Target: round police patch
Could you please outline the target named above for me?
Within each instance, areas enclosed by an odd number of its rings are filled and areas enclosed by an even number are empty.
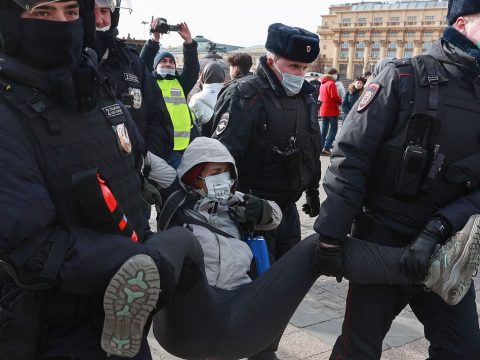
[[[368,86],[364,91],[360,100],[358,104],[357,110],[359,113],[365,110],[379,92],[381,88],[381,84],[377,82],[373,82],[368,85]]]
[[[229,122],[229,114],[228,112],[224,112],[220,117],[217,127],[215,131],[215,135],[217,136],[221,134],[227,127]]]
[[[128,90],[130,95],[132,95],[133,99],[133,106],[135,109],[139,109],[141,107],[143,100],[141,89],[132,87],[129,87]]]

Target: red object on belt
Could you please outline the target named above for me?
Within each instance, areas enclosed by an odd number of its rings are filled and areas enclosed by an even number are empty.
[[[112,215],[118,222],[118,227],[120,231],[129,237],[133,242],[138,242],[138,237],[132,226],[128,222],[128,220],[122,209],[118,205],[118,203],[115,197],[105,181],[97,171],[97,178],[102,192],[103,198],[107,207],[109,211]]]

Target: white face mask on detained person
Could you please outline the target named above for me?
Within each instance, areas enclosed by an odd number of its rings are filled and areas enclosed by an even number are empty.
[[[231,179],[231,176],[229,171],[223,173],[200,178],[204,179],[207,190],[207,194],[205,196],[213,200],[217,201],[221,204],[226,204],[229,197],[231,193],[231,188],[235,181]]]
[[[292,74],[284,73],[281,72],[275,62],[274,61],[274,65],[278,72],[282,75],[282,79],[281,83],[287,95],[287,96],[291,96],[295,95],[299,93],[303,86],[304,80],[304,76],[297,76]]]

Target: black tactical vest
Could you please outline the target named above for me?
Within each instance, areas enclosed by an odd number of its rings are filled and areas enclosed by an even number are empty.
[[[246,85],[254,88],[264,106],[266,116],[256,122],[256,129],[250,142],[249,157],[245,162],[248,173],[244,171],[240,177],[240,190],[247,193],[251,190],[257,195],[267,199],[276,201],[281,207],[296,201],[307,187],[315,172],[321,149],[320,131],[315,111],[316,102],[310,95],[284,96],[277,96],[269,85],[257,76],[249,76],[239,80],[241,89]],[[287,156],[292,149],[298,149],[298,155],[294,154]],[[246,91],[244,96],[250,96],[251,92]]]
[[[74,226],[96,228],[89,221],[73,190],[73,179],[75,175],[89,169],[98,169],[108,182],[113,193],[140,237],[142,233],[141,193],[139,176],[135,168],[135,161],[130,141],[133,137],[132,126],[124,110],[117,101],[110,98],[98,98],[97,108],[88,112],[80,113],[63,108],[53,103],[44,95],[31,88],[4,80],[11,85],[11,90],[0,95],[9,103],[19,110],[19,118],[33,144],[46,185],[55,207],[59,226],[66,228]]]
[[[375,212],[383,213],[399,222],[409,226],[420,227],[439,209],[480,187],[480,93],[473,77],[469,83],[459,81],[460,71],[454,64],[442,64],[429,55],[413,58],[407,69],[414,77],[404,77],[402,81],[411,82],[411,98],[404,100],[413,103],[412,115],[407,123],[395,136],[384,144],[373,164],[370,185],[366,202]],[[406,72],[403,66],[401,72]]]
[[[116,97],[127,107],[139,130],[142,136],[145,134],[147,117],[144,96],[141,83],[142,79],[138,77],[141,71],[138,67],[141,63],[139,59],[136,63],[133,59],[134,56],[128,48],[123,44],[117,42],[116,54],[111,55],[112,59],[108,58],[105,63],[101,65],[99,69],[102,74],[108,77],[114,85],[116,93]]]

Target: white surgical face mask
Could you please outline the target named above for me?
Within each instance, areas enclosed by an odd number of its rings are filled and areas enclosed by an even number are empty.
[[[332,76],[335,82],[336,81],[338,80],[338,74],[336,74],[332,75]]]
[[[221,204],[226,204],[229,197],[231,193],[231,188],[234,182],[231,178],[230,172],[227,171],[223,173],[215,175],[208,176],[203,178],[205,182],[207,188],[207,192],[206,196],[211,199],[217,201]]]
[[[108,25],[102,28],[98,28],[97,26],[96,31],[105,32],[109,31],[111,27],[111,25]]]
[[[156,69],[157,74],[163,77],[170,75],[175,76],[175,69],[165,68],[164,68],[161,67]]]
[[[471,31],[471,33],[475,33],[476,36],[474,38],[472,34],[468,34],[470,35],[468,37],[466,33],[463,34],[467,37],[473,42],[474,42],[478,49],[479,48],[480,50],[480,38],[474,39],[480,35],[480,28],[479,24],[465,17],[465,18],[468,22],[472,24],[472,27],[470,28],[474,28],[475,32],[473,31]]]
[[[298,94],[302,88],[304,81],[304,76],[298,76],[286,73],[282,73],[279,69],[275,62],[274,65],[279,73],[282,75],[282,81],[281,83],[285,91],[288,96],[292,96]]]

